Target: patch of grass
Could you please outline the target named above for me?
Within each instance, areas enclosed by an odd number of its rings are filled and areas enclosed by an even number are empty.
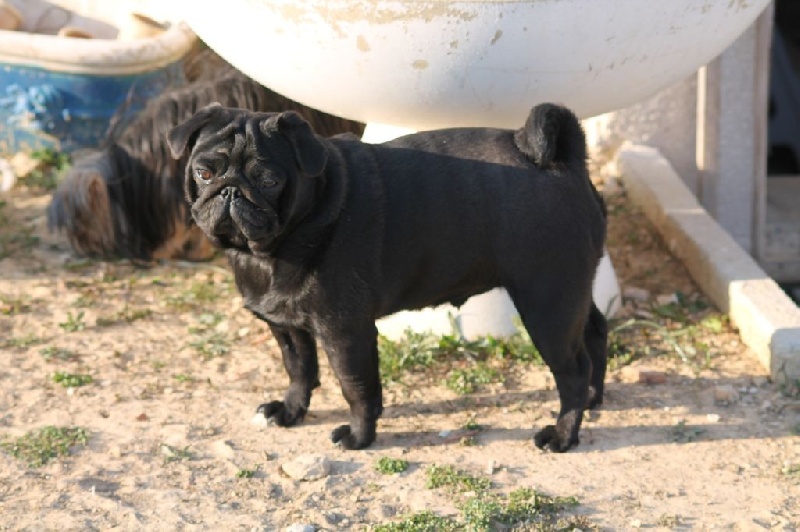
[[[193,309],[193,308],[211,303],[217,300],[220,296],[221,288],[210,278],[203,281],[197,280],[193,281],[191,285],[183,291],[177,295],[169,296],[166,300],[167,304],[176,310],[185,311]]]
[[[424,511],[405,517],[402,521],[377,525],[371,529],[375,532],[451,532],[465,529],[463,525],[449,518],[445,517],[439,516],[430,511]]]
[[[800,462],[795,463],[787,464],[781,469],[781,472],[785,477],[796,480],[800,481]]]
[[[479,363],[471,367],[460,369],[454,369],[448,375],[445,381],[446,387],[457,394],[464,395],[473,393],[482,385],[503,381],[503,375],[497,370],[490,367],[483,363]]]
[[[74,360],[78,358],[77,353],[65,348],[61,348],[57,346],[48,346],[43,348],[39,351],[44,359],[49,362],[54,360],[65,361]]]
[[[52,379],[54,383],[60,384],[64,387],[72,387],[72,388],[84,386],[93,383],[93,377],[88,374],[74,374],[62,372],[57,372],[53,375]]]
[[[63,269],[67,271],[74,272],[80,272],[84,271],[93,267],[97,264],[97,261],[93,259],[87,259],[83,258],[85,259],[71,260],[67,262],[63,265]]]
[[[380,335],[378,339],[378,345],[381,377],[387,382],[398,381],[405,371],[412,371],[431,366],[436,358],[438,344],[434,336],[426,333],[417,333],[407,329],[404,337],[397,342]]]
[[[41,162],[36,169],[35,169],[23,180],[27,186],[38,188],[45,190],[51,190],[55,188],[64,172],[70,167],[70,157],[66,154],[50,148],[46,148],[32,151],[30,157]]]
[[[509,360],[515,362],[530,362],[542,364],[541,357],[524,329],[519,325],[517,334],[505,339],[500,339],[489,336],[470,341],[456,335],[448,335],[440,336],[429,333],[420,333],[407,330],[402,338],[396,341],[380,336],[378,342],[381,376],[385,383],[401,381],[403,373],[423,370],[432,366],[439,361],[457,361],[480,362],[491,360]],[[475,385],[486,376],[487,371],[478,368]],[[471,377],[463,376],[461,380],[474,381]],[[456,376],[454,382],[460,379]]]
[[[674,442],[681,443],[687,443],[696,441],[699,436],[706,432],[705,429],[700,429],[702,428],[686,425],[685,421],[681,420],[671,429],[672,439]]]
[[[24,297],[16,297],[4,295],[0,295],[0,314],[8,316],[12,316],[29,312],[31,311],[31,303],[29,299]]]
[[[446,487],[458,492],[473,491],[483,491],[488,490],[491,486],[491,481],[485,478],[473,476],[450,465],[443,466],[431,465],[427,470],[426,488],[433,489],[442,487]]]
[[[181,449],[164,443],[162,443],[160,447],[160,451],[164,459],[165,464],[178,461],[186,461],[191,460],[193,456],[188,447],[188,446]]]
[[[195,379],[193,376],[185,374],[177,374],[172,377],[177,381],[181,383],[193,382]]]
[[[198,316],[197,325],[189,327],[189,332],[197,337],[189,342],[187,346],[193,349],[206,360],[227,354],[230,350],[230,346],[231,342],[225,334],[216,330],[216,327],[224,320],[224,315],[215,312],[213,313],[204,313]]]
[[[131,308],[126,305],[124,308],[109,318],[98,318],[96,322],[97,326],[104,327],[122,323],[132,323],[136,321],[148,318],[152,315],[152,310],[147,308],[137,309]]]
[[[33,234],[34,229],[30,227],[19,229],[19,232],[8,234],[4,234],[0,235],[0,259],[7,258],[21,251],[27,251],[39,244],[40,238]]]
[[[572,530],[588,530],[596,528],[585,518],[578,516],[563,516],[561,512],[576,507],[579,503],[576,497],[552,497],[531,488],[521,488],[510,493],[508,497],[494,495],[478,489],[477,494],[459,502],[457,506],[461,513],[460,520],[438,516],[428,511],[413,514],[397,522],[380,525],[372,529],[378,531],[417,531],[462,530],[472,532],[485,532],[503,530],[526,530],[544,532],[550,532]]]
[[[192,348],[206,360],[227,354],[230,350],[230,341],[223,333],[212,333],[203,335],[199,338],[189,342],[188,347]]]
[[[710,367],[712,354],[709,346],[699,338],[704,333],[720,334],[727,325],[726,318],[719,314],[711,314],[701,319],[698,323],[675,321],[671,318],[666,318],[664,323],[647,319],[627,319],[621,322],[611,319],[608,340],[609,368],[613,370],[629,364],[635,360],[653,354],[677,355],[683,363],[697,370]],[[644,346],[641,352],[629,346]]]
[[[44,342],[45,340],[33,333],[31,333],[18,337],[9,338],[3,343],[3,347],[24,348],[39,344]]]
[[[45,427],[31,431],[20,437],[13,440],[7,440],[0,443],[1,448],[16,458],[25,462],[31,467],[40,467],[61,456],[66,456],[71,448],[78,445],[85,446],[91,434],[86,429],[75,427],[65,427],[45,426]]]
[[[197,318],[197,325],[189,328],[189,332],[193,334],[198,334],[214,328],[222,322],[225,317],[222,313],[216,312],[212,312],[210,313],[202,313]]]
[[[658,526],[667,528],[674,529],[678,527],[682,524],[680,516],[673,514],[662,514],[657,520],[655,524]]]
[[[722,333],[729,323],[729,319],[727,316],[719,314],[712,314],[705,317],[700,321],[699,326],[704,329],[712,333],[717,334]]]
[[[409,465],[407,460],[401,459],[395,459],[384,456],[379,459],[375,466],[375,469],[382,474],[387,475],[402,473],[407,470]]]
[[[93,293],[83,293],[72,305],[73,307],[80,308],[86,308],[94,306],[97,302],[98,296]]]
[[[510,493],[507,501],[497,497],[482,495],[468,499],[460,506],[468,530],[485,531],[512,529],[537,530],[571,530],[574,528],[561,528],[557,523],[560,518],[559,513],[566,509],[572,508],[578,505],[578,500],[574,497],[552,497],[541,493],[531,488],[522,488]]]
[[[58,324],[60,328],[67,332],[76,332],[84,330],[86,326],[84,320],[85,311],[81,311],[74,315],[73,316],[72,311],[68,312],[66,321]]]
[[[243,468],[238,470],[234,476],[238,479],[250,479],[254,477],[259,469],[259,466],[255,466],[254,468]]]
[[[472,417],[464,424],[462,428],[469,431],[483,430],[483,426],[478,423],[477,422],[474,417]]]

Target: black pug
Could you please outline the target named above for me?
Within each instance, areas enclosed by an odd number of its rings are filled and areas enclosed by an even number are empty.
[[[313,389],[319,385],[316,340],[320,340],[350,406],[350,423],[334,429],[331,440],[346,449],[367,448],[376,438],[376,421],[383,411],[375,319],[402,310],[449,303],[459,306],[469,297],[499,286],[507,289],[533,341],[555,377],[561,405],[557,422],[539,431],[534,438],[537,447],[562,452],[576,444],[584,409],[601,403],[606,365],[606,321],[592,301],[592,282],[603,251],[606,226],[604,204],[588,177],[584,134],[575,116],[567,108],[545,103],[534,108],[522,129],[461,128],[422,132],[374,146],[350,137],[321,138],[297,113],[258,113],[210,105],[169,132],[168,141],[175,158],[188,156],[184,187],[194,220],[216,246],[225,249],[246,307],[268,324],[279,343],[291,383],[283,399],[261,405],[258,410],[280,426],[291,426],[304,419]]]
[[[149,102],[131,123],[119,122],[112,127],[101,148],[76,154],[73,164],[53,195],[48,211],[50,230],[63,230],[74,250],[79,254],[104,258],[127,258],[144,261],[163,259],[206,260],[215,252],[204,235],[192,222],[184,201],[183,182],[185,160],[173,160],[166,144],[166,134],[176,124],[187,119],[200,109],[213,102],[258,111],[300,110],[314,126],[330,135],[346,132],[362,133],[363,124],[326,114],[301,105],[264,87],[226,63],[210,51],[203,51],[187,65],[187,77],[191,81],[185,86],[168,91]]]

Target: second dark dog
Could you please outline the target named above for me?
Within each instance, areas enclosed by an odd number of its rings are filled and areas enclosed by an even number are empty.
[[[198,260],[209,259],[214,251],[203,234],[192,222],[185,205],[182,185],[185,161],[172,159],[166,144],[166,134],[172,127],[212,102],[259,111],[299,110],[322,131],[331,135],[344,132],[362,133],[363,125],[308,108],[269,90],[225,63],[214,54],[205,52],[191,63],[202,71],[197,79],[185,86],[166,93],[151,101],[127,127],[112,132],[102,149],[79,154],[55,192],[48,210],[48,220],[51,230],[63,230],[74,250],[80,254],[103,258],[130,258],[144,261],[176,258]]]
[[[265,114],[211,105],[169,132],[174,157],[187,158],[185,188],[193,218],[214,244],[225,249],[247,308],[268,323],[281,348],[291,385],[283,398],[258,407],[266,417],[283,426],[295,425],[306,415],[313,389],[319,385],[316,340],[320,339],[350,407],[350,422],[335,429],[331,439],[347,450],[369,446],[376,438],[376,423],[383,409],[375,319],[395,312],[450,302],[459,307],[469,297],[499,286],[507,289],[534,343],[554,375],[561,404],[558,420],[534,435],[537,447],[563,452],[577,443],[584,408],[601,403],[606,365],[606,322],[592,302],[592,282],[604,248],[605,209],[587,174],[584,136],[576,117],[563,107],[546,104],[535,107],[521,129],[458,128],[409,135],[381,145],[370,145],[351,138],[322,138],[296,113]]]

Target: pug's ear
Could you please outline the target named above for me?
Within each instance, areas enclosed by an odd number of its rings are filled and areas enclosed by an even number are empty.
[[[167,139],[173,158],[178,159],[182,156],[188,145],[192,143],[193,138],[198,131],[209,122],[214,114],[222,108],[221,103],[215,102],[202,108],[187,120],[174,127],[168,132]]]
[[[293,149],[297,163],[303,173],[309,176],[316,176],[321,174],[325,167],[328,154],[327,149],[315,135],[309,123],[299,114],[293,111],[288,111],[274,116],[261,123],[261,130],[266,133],[274,127],[288,139]]]

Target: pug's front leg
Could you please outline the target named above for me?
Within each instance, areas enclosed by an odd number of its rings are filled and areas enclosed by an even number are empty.
[[[297,328],[280,326],[269,323],[270,328],[280,347],[284,366],[290,378],[290,384],[282,401],[273,401],[260,405],[257,411],[276,424],[285,427],[292,426],[303,420],[308,410],[313,389],[320,386],[318,361],[315,338],[308,332]]]
[[[379,372],[379,362],[377,344],[377,331],[373,321],[367,325],[357,328],[351,326],[339,336],[323,341],[332,367],[339,381],[344,396],[350,406],[350,423],[336,427],[331,436],[333,442],[345,449],[364,449],[375,441],[377,420],[382,413],[382,390]]]

